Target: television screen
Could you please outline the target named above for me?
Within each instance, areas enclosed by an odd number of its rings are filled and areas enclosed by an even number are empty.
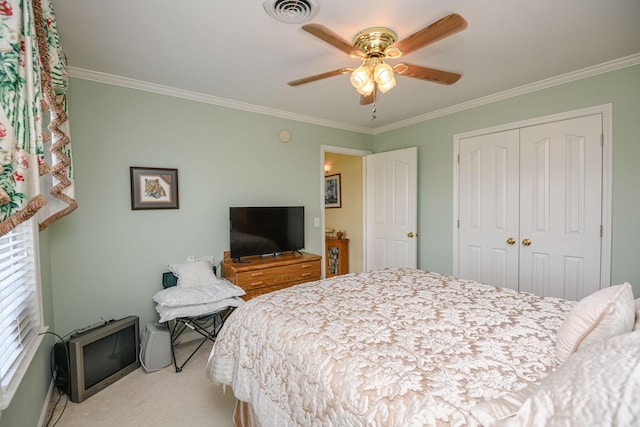
[[[237,259],[243,257],[261,255],[275,255],[290,251],[298,251],[304,248],[304,206],[289,206],[287,207],[230,207],[230,258]]]
[[[83,349],[85,389],[89,389],[104,379],[116,373],[127,366],[136,362],[137,348],[136,350],[135,329],[135,324],[98,340],[85,345]]]

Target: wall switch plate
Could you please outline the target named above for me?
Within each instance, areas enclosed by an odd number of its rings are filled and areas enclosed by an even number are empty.
[[[320,218],[318,217],[314,217],[314,227],[320,227]]]

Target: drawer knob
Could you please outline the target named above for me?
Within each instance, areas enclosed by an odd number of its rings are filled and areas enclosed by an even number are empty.
[[[263,275],[265,273],[261,272],[253,272],[252,274],[251,272],[251,277],[258,277]]]

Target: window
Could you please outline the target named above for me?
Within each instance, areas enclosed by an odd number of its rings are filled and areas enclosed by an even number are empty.
[[[39,333],[43,331],[42,307],[41,303],[37,245],[37,233],[34,218],[18,226],[10,232],[0,237],[0,411],[7,407],[35,353],[42,339]]]

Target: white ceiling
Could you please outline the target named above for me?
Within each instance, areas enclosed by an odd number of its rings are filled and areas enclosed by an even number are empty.
[[[636,0],[429,0],[318,0],[319,12],[310,22],[324,25],[350,42],[358,31],[370,26],[388,26],[402,39],[454,11],[469,21],[466,30],[409,54],[401,60],[415,64],[459,73],[463,76],[455,85],[447,86],[400,76],[396,87],[376,99],[377,119],[372,121],[372,106],[359,106],[359,96],[351,86],[348,75],[337,76],[296,87],[287,86],[288,81],[344,67],[359,65],[359,61],[302,30],[301,25],[279,22],[263,10],[263,0],[108,0],[53,0],[63,47],[68,57],[71,75],[144,87],[196,97],[208,102],[373,133],[427,115],[496,94],[611,62],[624,63],[631,57],[636,64],[640,49],[640,1]]]

